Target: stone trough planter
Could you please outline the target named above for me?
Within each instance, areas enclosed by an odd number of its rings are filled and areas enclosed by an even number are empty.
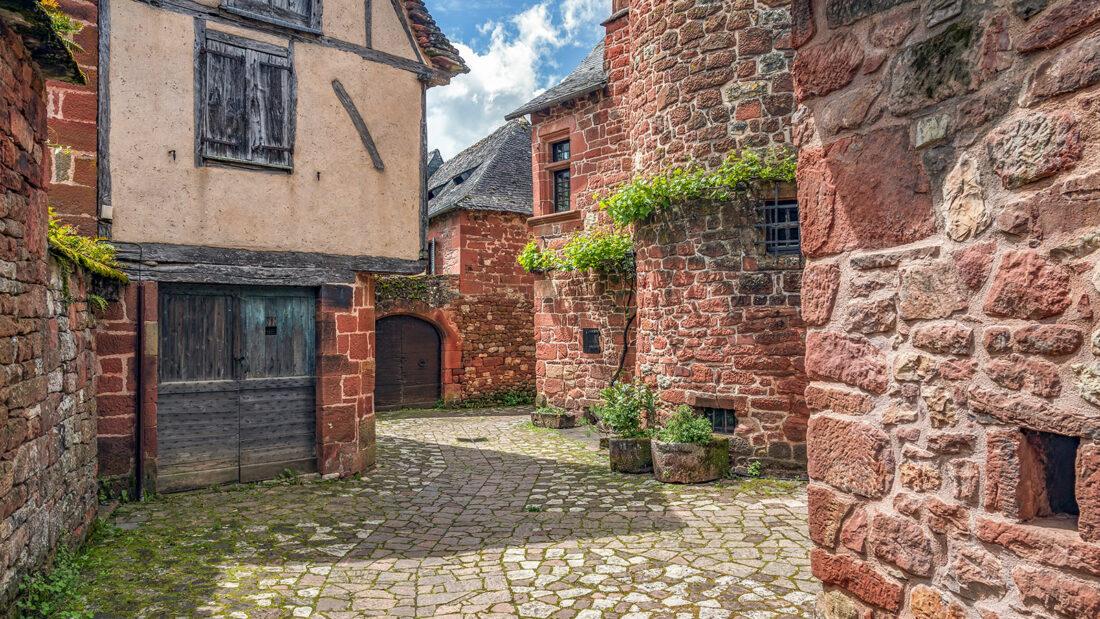
[[[654,439],[652,443],[652,456],[655,479],[665,483],[703,483],[713,481],[726,476],[729,470],[729,438],[715,438],[707,446],[687,443],[664,443]]]
[[[531,415],[531,420],[533,425],[540,428],[563,429],[572,428],[576,426],[576,417],[566,414],[543,413],[533,412]]]
[[[623,473],[636,474],[649,473],[653,471],[653,461],[650,438],[611,438],[609,441],[610,467],[612,471]]]

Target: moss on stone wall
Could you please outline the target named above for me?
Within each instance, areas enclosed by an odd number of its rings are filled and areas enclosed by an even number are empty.
[[[459,296],[451,276],[424,275],[418,276],[402,276],[380,277],[376,283],[376,298],[379,304],[387,302],[422,302],[432,307],[442,307],[448,304]]]

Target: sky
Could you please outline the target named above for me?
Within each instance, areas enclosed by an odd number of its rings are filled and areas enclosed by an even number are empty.
[[[428,93],[428,115],[429,149],[438,149],[447,160],[505,123],[504,116],[562,79],[577,66],[603,36],[601,22],[610,15],[611,0],[426,0],[429,11],[471,68],[471,73],[453,79],[450,85],[430,89]]]

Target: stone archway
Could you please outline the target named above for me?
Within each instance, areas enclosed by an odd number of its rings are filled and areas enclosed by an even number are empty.
[[[431,308],[404,307],[384,314],[376,319],[378,343],[378,367],[376,371],[376,408],[381,411],[393,406],[387,405],[383,372],[388,371],[383,362],[384,348],[386,344],[383,340],[386,321],[395,321],[402,318],[406,319],[406,324],[417,324],[426,325],[434,331],[438,340],[438,371],[437,375],[438,393],[436,397],[445,401],[453,401],[461,398],[461,386],[456,379],[461,371],[462,361],[462,339],[449,317],[442,310]],[[426,336],[426,331],[419,331]]]

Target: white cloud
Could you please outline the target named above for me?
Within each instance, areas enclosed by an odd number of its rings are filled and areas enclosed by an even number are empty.
[[[503,21],[487,21],[478,28],[489,39],[484,51],[480,53],[461,41],[453,41],[471,69],[470,73],[453,79],[450,85],[430,89],[428,96],[429,148],[439,148],[446,159],[480,139],[505,122],[504,116],[522,105],[547,87],[560,80],[562,76],[549,74],[561,70],[554,61],[554,52],[564,46],[576,44],[585,37],[585,29],[599,23],[606,0],[565,0],[559,3],[547,1],[534,5]],[[557,15],[550,7],[557,6]]]

